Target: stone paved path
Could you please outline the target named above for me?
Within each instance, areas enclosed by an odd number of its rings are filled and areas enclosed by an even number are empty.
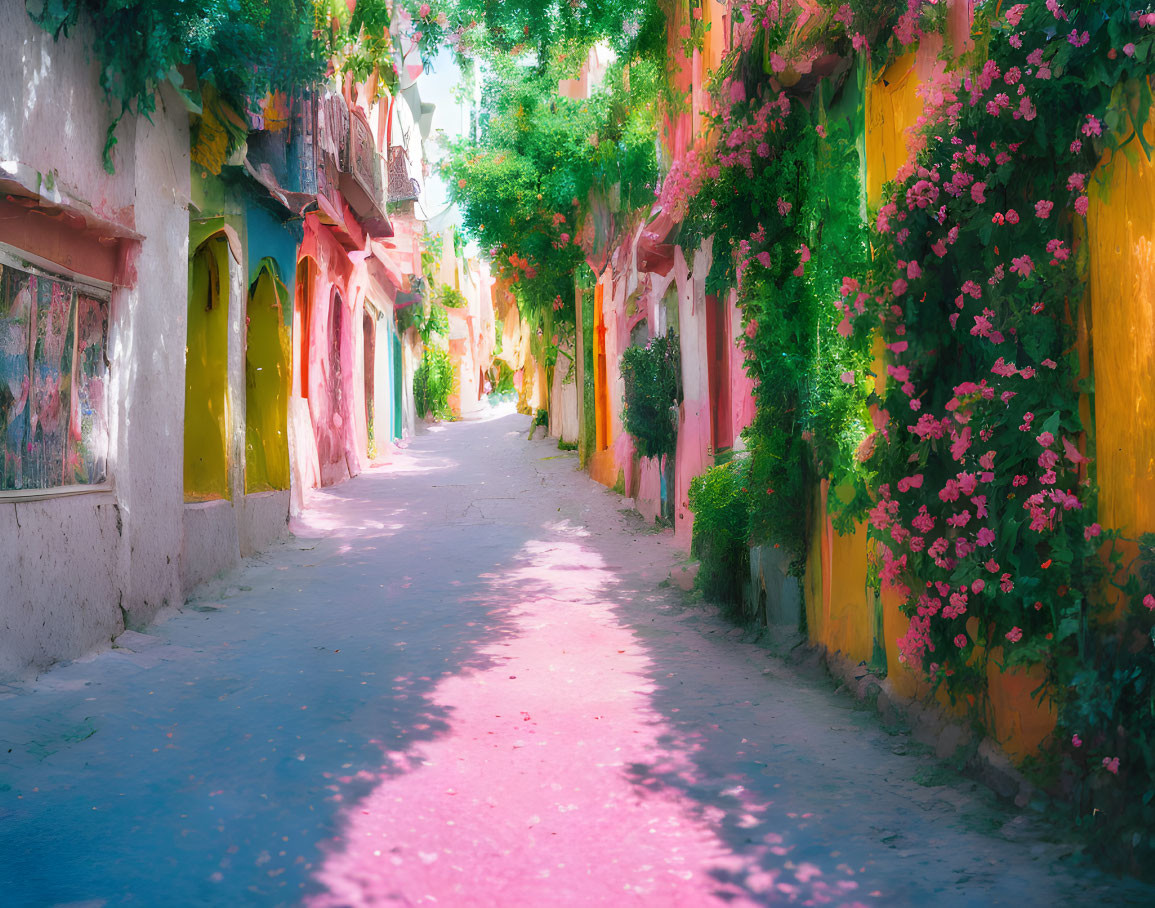
[[[527,418],[511,416],[434,428],[382,469],[317,495],[299,534],[203,592],[180,613],[92,659],[59,668],[0,698],[0,903],[7,906],[362,905],[609,905],[698,906],[714,904],[1027,905],[1155,903],[1155,892],[1063,861],[1064,847],[1046,843],[1036,819],[1005,812],[971,782],[948,779],[902,735],[892,735],[825,684],[802,680],[704,607],[661,584],[680,557],[668,535],[642,531],[618,498],[575,470],[576,460],[547,441],[526,442]]]

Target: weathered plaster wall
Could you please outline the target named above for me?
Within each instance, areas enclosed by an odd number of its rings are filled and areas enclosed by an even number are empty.
[[[151,620],[164,605],[179,603],[181,592],[178,570],[181,540],[184,328],[187,287],[185,268],[172,266],[187,260],[188,141],[186,112],[170,95],[162,92],[152,123],[126,118],[119,128],[115,175],[105,174],[100,159],[109,116],[98,87],[98,73],[81,35],[57,42],[30,23],[21,0],[0,0],[5,45],[22,50],[0,56],[0,161],[21,163],[51,177],[53,197],[110,223],[133,229],[143,237],[134,250],[133,275],[113,293],[110,333],[110,469],[113,491],[16,504],[0,495],[0,677],[24,675],[105,644],[129,622],[139,624]]]
[[[688,497],[690,481],[713,465],[710,453],[711,431],[707,333],[704,284],[712,250],[712,240],[707,240],[693,255],[691,272],[681,248],[676,249],[674,271],[677,287],[684,401],[681,408],[675,464],[675,539],[688,550],[692,539],[693,513],[689,510]]]
[[[572,347],[559,346],[558,358],[555,365],[550,400],[550,435],[566,443],[577,443],[579,429],[578,410],[578,389],[574,364],[574,352]]]
[[[239,553],[241,557],[247,557],[261,551],[283,536],[287,531],[290,502],[290,493],[287,489],[251,493],[244,496],[237,511],[238,526],[237,530]]]
[[[41,501],[0,503],[0,679],[17,676],[64,658],[73,658],[109,640],[123,625],[118,604],[125,587],[116,554],[124,543],[115,494],[103,493]]]

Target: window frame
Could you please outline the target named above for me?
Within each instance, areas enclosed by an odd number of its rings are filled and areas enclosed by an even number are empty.
[[[109,362],[108,373],[111,381],[113,370],[111,359],[108,355],[114,331],[113,312],[113,292],[116,288],[114,284],[73,271],[66,267],[4,242],[0,242],[0,265],[17,269],[47,279],[69,283],[90,296],[104,300],[107,304],[109,324],[105,355]],[[116,489],[111,468],[112,459],[110,455],[106,478],[101,483],[63,485],[50,488],[30,489],[0,490],[0,504],[31,502],[83,495],[111,493]],[[113,434],[113,413],[108,412],[105,417],[109,425],[109,435]],[[113,408],[111,398],[107,403],[110,412]]]

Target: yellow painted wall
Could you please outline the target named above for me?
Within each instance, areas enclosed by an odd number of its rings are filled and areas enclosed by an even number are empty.
[[[230,498],[228,478],[228,392],[227,385],[229,294],[229,255],[227,239],[218,233],[198,246],[190,262],[186,363],[184,485],[186,502]]]
[[[860,523],[853,534],[842,535],[835,532],[828,514],[828,495],[837,493],[822,479],[814,496],[808,557],[804,588],[808,635],[814,641],[855,661],[870,661],[873,649],[874,629],[872,625],[872,609],[867,591],[867,526]]]
[[[1140,153],[1134,165],[1120,155],[1097,172],[1105,181],[1092,180],[1088,218],[1090,316],[1094,370],[1095,444],[1099,487],[1100,523],[1121,530],[1130,538],[1155,530],[1155,166]]]
[[[915,54],[907,54],[893,61],[865,90],[866,121],[866,190],[868,205],[873,211],[880,205],[884,182],[892,178],[907,159],[906,130],[914,125],[922,110],[922,102],[916,93],[919,83],[915,69]]]
[[[893,676],[903,674],[914,676],[897,662],[897,650],[893,643],[905,630],[906,621],[895,596],[883,597],[884,627],[876,627],[874,600],[868,589],[867,576],[871,548],[865,523],[857,525],[852,535],[836,534],[827,513],[828,494],[838,494],[823,483],[816,496],[805,589],[809,637],[855,661],[871,661],[876,637],[887,636],[888,671]],[[915,69],[915,55],[909,54],[897,60],[866,88],[865,112],[866,188],[868,207],[873,211],[880,205],[883,186],[906,160],[906,129],[914,124],[923,107],[915,92],[919,83]],[[878,343],[875,372],[884,377],[883,345]]]
[[[906,131],[921,113],[922,103],[916,93],[919,82],[915,55],[907,55],[893,62],[866,90],[866,189],[868,206],[873,213],[881,203],[883,186],[907,160]],[[1055,714],[1051,704],[1032,700],[1031,693],[1040,686],[1042,668],[1022,667],[1004,672],[1000,667],[1002,652],[996,648],[987,659],[988,699],[982,706],[990,733],[1012,757],[1021,758],[1037,752],[1040,744],[1054,728]],[[826,634],[828,641],[843,641],[846,655],[859,659],[852,648],[862,644],[856,633],[838,632],[849,620],[840,613],[855,607],[848,601],[841,611],[836,603],[860,584],[856,564],[868,551],[864,542],[859,548],[857,533],[853,538],[839,539],[830,546],[831,576],[841,578],[842,593],[838,593],[839,581],[832,581],[831,617]],[[923,698],[931,696],[931,686],[900,662],[897,640],[906,633],[910,620],[901,612],[901,599],[890,586],[881,590],[882,627],[879,633],[885,651],[889,682],[897,694]],[[1155,224],[1155,197],[1149,189],[1145,205],[1133,218]],[[951,704],[941,689],[937,701],[947,712],[961,717],[974,704]],[[1155,463],[1155,425],[1144,423],[1146,430],[1132,422],[1134,437],[1142,431]],[[875,369],[881,394],[885,380],[885,349],[877,343]],[[1122,263],[1111,264],[1107,269],[1117,282],[1125,272]],[[1147,369],[1152,367],[1152,346],[1149,339],[1145,348]],[[864,601],[859,626],[865,625],[871,612]],[[1141,373],[1135,370],[1122,387],[1141,380]],[[1120,328],[1126,325],[1134,314],[1121,316]],[[1115,369],[1096,360],[1096,379],[1100,368]],[[1095,340],[1101,337],[1096,323]],[[1134,402],[1133,390],[1126,396]]]
[[[246,342],[246,440],[245,489],[247,493],[289,488],[289,460],[287,436],[288,405],[291,377],[291,343],[289,327],[285,323],[285,307],[288,301],[288,290],[269,268],[263,268],[250,290]]]

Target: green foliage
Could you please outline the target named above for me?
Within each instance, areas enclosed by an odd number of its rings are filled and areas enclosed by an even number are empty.
[[[1139,541],[1137,562],[1123,567],[1121,555],[1112,560],[1124,568],[1125,581],[1116,585],[1124,606],[1121,616],[1109,627],[1091,628],[1084,625],[1079,628],[1081,658],[1067,681],[1075,695],[1064,699],[1057,734],[1057,751],[1052,768],[1057,786],[1074,804],[1094,850],[1112,864],[1149,877],[1155,872],[1155,598],[1155,534],[1144,534]]]
[[[516,393],[513,370],[504,359],[495,359],[493,369],[495,373],[491,393],[498,395],[503,395]]]
[[[448,316],[445,310],[441,306],[428,302],[422,304],[412,304],[399,311],[397,317],[399,331],[403,332],[412,327],[416,328],[425,345],[429,345],[435,335],[447,336],[449,329]]]
[[[660,69],[653,61],[635,60],[626,83],[624,64],[611,66],[599,90],[589,100],[575,100],[558,95],[558,80],[573,77],[586,55],[579,47],[552,46],[544,66],[508,57],[495,60],[485,88],[479,141],[463,141],[453,148],[446,166],[467,234],[478,241],[496,265],[496,272],[513,284],[523,318],[540,326],[548,312],[561,321],[573,323],[573,278],[586,253],[579,241],[579,227],[594,198],[631,211],[650,201],[657,175],[654,147],[657,119],[656,91]]]
[[[444,238],[442,234],[429,232],[425,236],[421,251],[421,261],[422,273],[425,283],[432,285],[434,281],[443,256],[444,246]]]
[[[468,304],[466,299],[462,293],[456,289],[447,285],[442,285],[436,288],[436,302],[442,306],[455,309],[462,308],[466,308]]]
[[[682,400],[680,350],[678,337],[671,329],[665,336],[651,339],[645,346],[629,346],[622,355],[620,368],[625,387],[624,427],[634,440],[639,454],[645,457],[673,456],[677,438],[677,409]]]
[[[607,41],[621,56],[660,49],[664,33],[664,20],[657,3],[632,0],[506,0],[448,0],[430,4],[430,16],[419,21],[419,3],[411,0],[407,5],[424,33],[421,44],[424,53],[439,41],[448,40],[459,53],[493,59],[532,52],[543,60],[552,48],[563,45],[587,47],[599,41]],[[444,17],[444,25],[439,24],[439,16]]]
[[[867,402],[872,386],[870,332],[840,333],[837,308],[842,276],[865,268],[867,249],[857,142],[862,112],[856,83],[822,83],[815,91],[808,108],[784,95],[767,95],[760,66],[751,69],[741,95],[749,99],[723,105],[718,124],[723,138],[714,159],[696,163],[690,184],[702,179],[702,190],[690,199],[680,241],[692,248],[700,238],[713,235],[713,261],[707,288],[719,294],[736,285],[746,331],[747,372],[755,379],[756,418],[744,435],[751,453],[750,497],[751,531],[754,541],[779,545],[788,553],[795,573],[804,570],[814,484],[823,477],[841,492],[828,498],[836,525],[843,530],[862,516],[869,503],[870,474],[856,454],[872,427]]]
[[[392,78],[392,42],[376,39],[382,24],[389,24],[386,0],[362,0],[351,17],[345,4],[329,0],[73,0],[25,0],[30,19],[57,38],[70,33],[83,15],[94,29],[93,52],[100,64],[100,84],[113,115],[104,150],[105,168],[111,173],[116,126],[127,113],[149,116],[155,111],[157,88],[167,80],[193,100],[176,68],[191,63],[199,81],[212,83],[221,97],[238,112],[246,109],[249,99],[263,96],[266,91],[290,89],[321,80],[338,49],[345,51],[354,72],[364,74],[375,67]]]
[[[451,359],[448,351],[433,347],[426,347],[420,364],[414,375],[414,391],[415,407],[419,417],[430,415],[437,420],[452,419],[452,413],[449,407],[449,399],[454,387],[454,372]]]
[[[709,601],[737,605],[740,600],[742,579],[748,574],[749,554],[749,496],[746,484],[749,465],[745,459],[736,459],[727,463],[716,466],[691,481],[688,499],[694,518],[691,552],[700,562],[696,583]]]

